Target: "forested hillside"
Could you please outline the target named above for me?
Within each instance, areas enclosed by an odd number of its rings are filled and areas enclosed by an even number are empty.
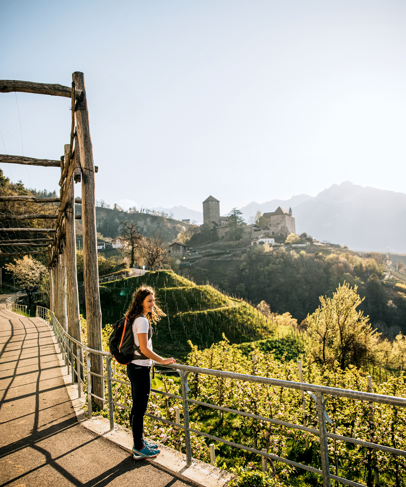
[[[127,212],[120,209],[113,209],[101,207],[96,207],[96,217],[97,231],[107,238],[114,238],[122,234],[122,223],[126,221],[135,223],[138,230],[143,236],[150,237],[156,236],[166,242],[172,242],[183,228],[191,226],[180,221],[152,214]],[[77,213],[80,213],[80,209],[77,208]]]
[[[382,254],[366,254],[362,257],[350,251],[338,251],[328,254],[321,252],[312,253],[289,251],[282,249],[266,252],[261,246],[244,251],[242,256],[227,260],[206,259],[187,269],[187,273],[197,282],[209,281],[228,291],[256,304],[263,300],[270,304],[271,310],[280,314],[290,312],[300,323],[319,306],[319,296],[330,296],[343,281],[358,287],[358,292],[364,300],[360,308],[369,316],[373,326],[393,337],[400,331],[406,332],[406,294],[397,284],[397,279],[386,279],[386,256]],[[400,277],[406,277],[404,274],[396,274]]]

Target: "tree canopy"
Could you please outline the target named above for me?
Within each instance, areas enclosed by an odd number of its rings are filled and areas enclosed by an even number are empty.
[[[307,318],[309,341],[307,352],[313,361],[326,365],[333,366],[336,361],[343,370],[351,364],[359,367],[367,363],[373,363],[376,359],[375,353],[380,341],[380,334],[375,331],[369,322],[369,317],[365,316],[362,311],[356,309],[363,301],[357,293],[357,285],[353,288],[345,282],[333,294],[332,298],[320,297],[321,304],[317,310]]]

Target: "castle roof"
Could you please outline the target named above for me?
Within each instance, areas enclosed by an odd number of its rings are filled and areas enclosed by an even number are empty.
[[[220,201],[210,195],[203,203],[209,202],[211,201],[215,202],[219,202]]]
[[[290,215],[289,211],[288,211],[283,208],[279,206],[274,212],[264,213],[264,215],[263,216],[267,218],[268,217],[279,215]]]

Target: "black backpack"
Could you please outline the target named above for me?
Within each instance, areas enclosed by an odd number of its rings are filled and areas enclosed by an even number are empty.
[[[139,346],[136,345],[134,341],[134,337],[131,324],[126,317],[123,317],[113,325],[113,330],[109,338],[109,344],[110,352],[114,357],[118,363],[126,365],[135,359],[143,359],[149,360],[149,358],[142,354]],[[151,325],[149,325],[148,338],[149,340],[151,338],[153,333]],[[133,354],[136,350],[137,354]]]

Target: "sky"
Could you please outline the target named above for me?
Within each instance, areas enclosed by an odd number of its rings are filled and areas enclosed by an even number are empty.
[[[0,78],[71,85],[73,71],[83,71],[85,78],[95,163],[100,168],[96,178],[96,198],[111,204],[128,199],[140,206],[169,208],[178,205],[202,211],[202,201],[211,195],[220,200],[222,213],[255,201],[259,203],[305,193],[313,196],[333,184],[345,181],[405,193],[406,169],[406,1],[387,0],[217,0],[69,1],[46,1],[0,0]],[[21,93],[0,94],[0,153],[58,160],[70,138],[70,99]],[[5,176],[36,189],[58,190],[59,169],[0,164]]]

